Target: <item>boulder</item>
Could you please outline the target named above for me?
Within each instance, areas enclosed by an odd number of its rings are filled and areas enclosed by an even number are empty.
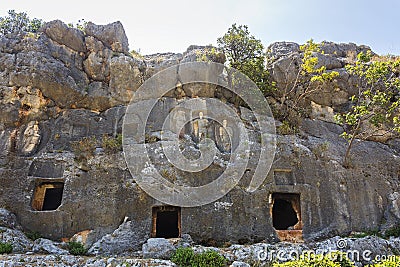
[[[193,241],[191,236],[188,234],[182,234],[181,237],[178,242],[176,246],[177,247],[190,247],[194,245],[194,241]]]
[[[125,33],[123,26],[121,22],[117,21],[106,25],[97,25],[89,21],[86,26],[85,31],[87,35],[96,37],[98,39],[103,42],[103,44],[112,50],[116,52],[129,53],[129,48],[128,39]]]
[[[11,72],[10,81],[11,85],[20,86],[29,86],[41,88],[43,95],[55,101],[60,107],[82,106],[81,102],[85,92],[88,82],[88,80],[85,73],[71,69],[65,66],[61,61],[57,60],[50,56],[39,52],[35,52],[20,53],[17,55],[16,64],[18,71]]]
[[[181,61],[183,56],[182,54],[170,53],[158,53],[156,54],[148,55],[144,56],[144,61],[146,65],[146,77],[148,78],[155,74],[156,73],[169,67],[177,65]]]
[[[15,253],[24,253],[32,250],[32,245],[33,245],[31,241],[25,235],[22,231],[3,227],[0,227],[0,242],[13,244],[12,245],[14,254]]]
[[[93,246],[88,250],[89,254],[100,255],[121,255],[128,254],[140,249],[141,245],[141,238],[137,235],[141,234],[135,230],[135,226],[132,221],[128,221],[121,224],[112,234],[108,234],[104,236],[99,240],[93,244]]]
[[[164,259],[170,259],[170,258],[175,250],[175,248],[173,244],[168,240],[164,238],[149,238],[145,244],[143,244],[142,249],[143,258]]]
[[[0,209],[0,227],[4,227],[17,230],[22,230],[22,228],[17,221],[17,220],[16,216],[12,213],[5,209]]]
[[[109,49],[105,48],[105,49],[95,52],[92,52],[89,54],[87,59],[83,62],[84,66],[84,69],[86,73],[92,80],[99,81],[104,81],[109,77],[110,73],[110,64],[112,53],[113,52]]]
[[[278,58],[285,57],[283,56],[288,56],[293,53],[299,53],[300,51],[300,47],[297,43],[291,42],[276,42],[272,44],[267,48],[267,56],[268,60],[273,61]]]
[[[32,251],[36,253],[46,254],[65,255],[70,253],[66,250],[62,249],[56,245],[58,244],[48,239],[42,238],[38,238],[40,239],[35,240],[33,246]]]
[[[270,70],[271,77],[276,83],[278,88],[284,90],[282,89],[290,90],[294,83],[298,74],[301,61],[300,55],[297,53],[293,53],[286,57],[279,58],[271,65]]]
[[[69,27],[66,24],[59,20],[54,20],[44,24],[40,30],[45,33],[48,37],[60,44],[65,45],[70,48],[76,51],[81,52],[85,52],[86,48],[84,42],[84,36],[83,32],[78,29]]]
[[[179,76],[180,80],[184,83],[182,87],[184,94],[181,92],[177,92],[179,97],[187,96],[192,97],[206,97],[211,98],[215,97],[215,92],[217,87],[216,83],[220,74],[222,73],[224,68],[222,64],[225,62],[225,55],[214,47],[210,46],[197,46],[191,45],[183,55],[183,57],[180,63],[198,62],[213,62],[221,64],[219,65],[214,65],[212,71],[208,72],[206,76],[200,78],[206,78],[209,83],[206,84],[202,83],[185,83],[187,79],[187,81],[191,82],[195,76],[193,76],[193,73],[185,71],[185,67],[181,66],[179,69]],[[179,91],[180,87],[176,90]]]
[[[322,67],[323,65],[326,69],[327,70],[331,70],[340,68],[344,67],[344,66],[343,62],[339,60],[335,57],[333,56],[320,53],[313,53],[313,57],[314,57],[318,58],[318,62],[316,66],[314,67],[317,69]]]
[[[110,84],[109,82],[111,96],[116,102],[121,103],[127,103],[130,101],[133,94],[141,85],[143,82],[143,75],[145,68],[144,62],[138,59],[130,57],[123,55],[119,55],[121,56],[111,58],[110,65]]]
[[[351,60],[355,60],[357,57],[358,53],[362,52],[366,52],[372,49],[368,46],[362,45],[357,46],[356,44],[352,43],[338,43],[323,41],[321,44],[321,51],[325,54],[337,57],[347,58]]]

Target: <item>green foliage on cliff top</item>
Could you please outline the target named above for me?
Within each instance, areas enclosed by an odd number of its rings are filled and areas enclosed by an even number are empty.
[[[224,53],[229,64],[229,67],[233,68],[245,74],[254,82],[265,95],[273,89],[273,84],[269,78],[269,72],[267,71],[265,62],[266,58],[266,53],[263,45],[260,40],[251,35],[247,25],[239,25],[233,24],[223,36],[217,39],[218,46]]]
[[[29,32],[33,33],[37,32],[43,23],[44,22],[40,19],[35,18],[31,19],[28,17],[27,13],[23,12],[15,12],[15,10],[8,10],[8,16],[0,17],[0,35],[25,33]]]

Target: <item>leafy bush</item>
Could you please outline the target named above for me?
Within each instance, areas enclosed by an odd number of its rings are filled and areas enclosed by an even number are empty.
[[[278,126],[277,129],[278,134],[285,135],[290,135],[294,134],[298,131],[295,126],[291,125],[288,120],[284,120],[281,125]]]
[[[13,247],[12,244],[8,243],[6,243],[0,242],[0,254],[6,254],[4,253],[8,254],[12,252],[13,251]]]
[[[388,237],[392,236],[395,237],[400,237],[400,225],[396,225],[398,226],[395,226],[389,229],[385,232],[385,236]]]
[[[71,146],[75,154],[75,158],[77,161],[81,161],[86,160],[94,156],[95,151],[97,143],[96,137],[92,136],[93,137],[85,137],[78,141],[75,141],[71,142]]]
[[[172,257],[171,261],[175,263],[181,267],[221,267],[226,265],[226,260],[223,256],[219,255],[216,251],[210,250],[203,252],[204,253],[195,254],[192,248],[181,248],[183,247],[177,249],[177,250]]]
[[[0,35],[13,34],[25,33],[29,32],[33,33],[37,32],[43,23],[43,21],[39,19],[35,18],[30,20],[28,16],[25,12],[16,13],[15,10],[8,10],[8,16],[0,17]]]
[[[175,263],[181,267],[190,267],[195,255],[193,249],[191,248],[186,248],[180,247],[180,249],[179,247],[171,258],[171,261]]]
[[[194,267],[218,267],[225,266],[226,264],[226,259],[215,251],[211,250],[209,250],[199,254],[195,254],[195,257],[193,258],[192,265]]]
[[[255,38],[250,32],[247,25],[239,25],[233,24],[223,36],[217,39],[218,47],[225,55],[230,67],[235,69],[248,76],[259,88],[264,94],[268,94],[274,90],[274,85],[270,80],[270,76],[265,64],[266,56],[265,50],[261,40]],[[231,76],[232,72],[228,71],[228,81],[231,85],[235,78]]]
[[[87,250],[82,243],[73,241],[72,241],[68,243],[68,251],[73,255],[85,255],[87,254]]]
[[[33,232],[28,232],[24,234],[31,240],[34,241],[42,237],[40,233],[35,231],[31,231]]]
[[[103,135],[102,140],[102,147],[107,154],[110,154],[115,153],[122,150],[122,136],[123,135],[119,134],[114,138],[107,135]]]

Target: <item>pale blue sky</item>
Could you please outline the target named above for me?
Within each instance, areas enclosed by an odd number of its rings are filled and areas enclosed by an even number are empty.
[[[204,0],[191,1],[187,0],[152,0],[134,1],[110,0],[103,2],[99,1],[79,0],[53,1],[47,0],[0,0],[0,16],[4,16],[9,9],[27,12],[30,17],[42,18],[46,21],[60,19],[66,22],[77,22],[79,18],[99,24],[104,24],[118,20],[122,22],[129,39],[130,49],[140,49],[142,54],[147,54],[159,52],[183,52],[191,44],[203,45],[216,44],[216,39],[224,34],[232,23],[247,24],[252,34],[261,40],[266,46],[275,41],[293,41],[302,43],[311,38],[319,42],[323,40],[339,42],[350,42],[369,45],[376,52],[383,54],[400,54],[400,0],[337,0],[333,1],[315,0]]]

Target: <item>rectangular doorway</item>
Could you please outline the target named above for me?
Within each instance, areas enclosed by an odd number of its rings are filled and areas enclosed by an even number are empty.
[[[300,194],[294,193],[272,193],[272,203],[270,212],[271,214],[274,229],[276,230],[278,236],[281,241],[302,242],[302,222],[301,213],[300,198]]]
[[[48,211],[55,210],[61,205],[64,187],[64,182],[40,182],[35,188],[32,203],[32,209],[39,211]]]
[[[152,231],[151,236],[159,238],[177,238],[181,236],[181,208],[173,206],[161,206],[157,207],[152,207]]]

